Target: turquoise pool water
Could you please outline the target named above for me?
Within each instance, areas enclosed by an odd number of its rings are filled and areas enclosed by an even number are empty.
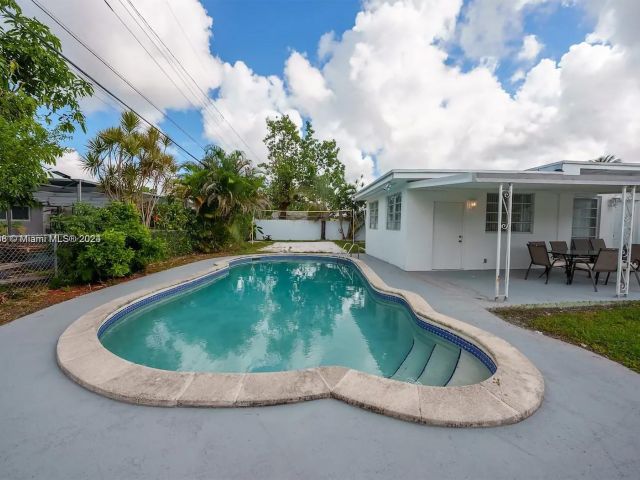
[[[479,382],[490,376],[491,372],[478,358],[437,335],[420,328],[406,306],[378,297],[357,268],[350,263],[321,259],[297,259],[284,261],[262,261],[234,266],[221,278],[138,309],[109,326],[99,338],[106,348],[129,361],[165,370],[220,372],[270,372],[338,365],[385,377],[428,385],[465,384]]]

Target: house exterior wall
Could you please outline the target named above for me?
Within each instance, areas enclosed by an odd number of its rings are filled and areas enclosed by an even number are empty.
[[[377,198],[378,202],[378,212],[379,216],[377,229],[370,229],[370,214],[369,201],[367,204],[367,211],[365,227],[366,229],[366,250],[368,254],[406,270],[407,270],[407,235],[409,220],[417,215],[410,215],[410,208],[407,204],[407,196],[405,190],[402,197],[402,213],[400,230],[386,230],[387,206],[387,196],[397,192],[391,191]]]
[[[621,195],[603,195],[600,210],[600,223],[599,236],[604,239],[607,246],[614,247],[618,247],[620,242],[622,212]],[[637,198],[635,203],[633,237],[632,239],[633,243],[640,243],[640,198]]]
[[[464,213],[462,225],[463,242],[462,247],[462,269],[469,270],[494,269],[496,264],[496,254],[497,232],[485,232],[487,193],[496,190],[464,189],[435,190],[405,189],[403,195],[402,227],[399,232],[386,230],[386,196],[378,197],[379,205],[379,219],[378,230],[369,229],[369,208],[367,208],[367,253],[409,271],[432,270],[433,256],[434,218],[435,202],[458,202],[464,204]],[[511,254],[511,264],[514,269],[526,268],[529,264],[529,256],[526,244],[531,241],[570,240],[574,195],[544,191],[520,190],[515,187],[513,193],[534,193],[534,220],[532,233],[512,233]],[[503,234],[502,249],[503,260],[506,247],[506,234]],[[476,207],[468,208],[466,204],[467,200],[476,200]]]

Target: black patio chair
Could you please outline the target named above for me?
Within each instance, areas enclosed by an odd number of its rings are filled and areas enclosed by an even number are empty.
[[[556,252],[566,253],[568,250],[568,246],[566,241],[550,241],[551,251]],[[557,254],[553,254],[554,253],[551,254],[554,259],[564,259],[564,256]]]
[[[604,284],[607,285],[611,273],[616,272],[618,265],[618,248],[602,248],[599,252],[593,263],[586,260],[580,259],[575,262],[573,268],[589,271],[595,293],[598,291],[597,286],[599,279],[600,273],[608,273]]]
[[[575,238],[573,239],[572,240],[572,248],[575,250],[584,251],[588,251],[592,249],[590,241],[588,238]]]
[[[534,265],[538,266],[542,266],[545,268],[541,275],[537,278],[539,278],[546,274],[545,284],[548,284],[549,277],[551,269],[555,267],[561,268],[565,268],[566,266],[565,260],[561,259],[551,259],[547,250],[545,242],[529,242],[527,245],[529,251],[531,262],[525,275],[525,280],[527,279],[532,266]]]
[[[591,238],[590,241],[591,249],[595,251],[599,251],[602,249],[607,248],[604,240],[600,238]]]

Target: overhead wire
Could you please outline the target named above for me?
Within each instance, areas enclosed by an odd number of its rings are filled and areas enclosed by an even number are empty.
[[[202,89],[194,78],[175,55],[141,13],[130,0],[125,0],[130,7],[157,39],[181,69],[190,79],[201,94],[206,103],[216,111],[234,134],[245,146],[250,153],[255,156],[257,161],[258,157],[259,157],[243,137],[238,132],[206,93]],[[156,47],[160,51],[168,62],[170,61],[163,52],[161,48],[156,43]],[[129,10],[125,8],[143,31],[144,29],[135,19]],[[124,8],[125,6],[122,0],[118,0]],[[189,42],[188,36],[187,41]]]
[[[130,87],[134,91],[177,128],[195,144],[205,152],[206,148],[190,134],[177,122],[160,108],[103,58],[89,46],[76,34],[51,12],[40,4],[37,0],[31,0],[37,7],[88,51],[113,73]]]

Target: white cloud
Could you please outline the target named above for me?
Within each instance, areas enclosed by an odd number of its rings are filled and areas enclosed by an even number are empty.
[[[535,35],[528,35],[523,38],[522,48],[518,54],[517,58],[521,60],[528,61],[533,61],[538,57],[544,46],[537,38]]]
[[[145,35],[134,19],[135,12],[122,6],[129,4],[113,0],[107,1],[150,53],[150,57],[104,2],[93,2],[77,0],[57,0],[53,2],[43,2],[47,8],[81,39],[163,110],[189,108],[192,104],[201,105],[203,101],[200,92],[193,86],[189,90],[183,83],[189,81],[184,72],[176,72],[169,64],[167,60]],[[161,2],[150,0],[138,0],[133,3],[162,40],[204,91],[216,88],[221,82],[222,62],[210,53],[209,42],[212,33],[212,20],[198,0],[169,0]],[[75,62],[137,110],[154,122],[161,120],[161,115],[44,14],[28,1],[20,1],[26,14],[34,15],[50,26],[53,32],[61,39],[64,52]],[[105,109],[105,105],[95,98],[84,102],[87,112]],[[170,75],[164,75],[162,68]],[[101,93],[103,99],[107,94]]]
[[[374,176],[374,157],[380,172],[393,168],[519,168],[565,158],[586,159],[610,152],[630,162],[640,159],[640,36],[633,21],[640,16],[640,2],[583,0],[598,23],[589,39],[572,46],[558,61],[540,57],[541,40],[523,32],[523,16],[531,9],[562,0],[474,0],[464,7],[462,0],[366,0],[351,29],[338,35],[328,34],[319,39],[320,65],[315,65],[303,54],[293,51],[283,67],[283,77],[257,75],[244,63],[225,64],[208,52],[212,20],[195,0],[181,2],[181,19],[197,52],[196,56],[169,13],[149,0],[137,2],[178,55],[184,56],[191,72],[203,71],[198,78],[204,89],[216,89],[215,106],[250,145],[250,156],[263,162],[266,153],[262,140],[266,134],[265,117],[288,113],[301,126],[304,117],[312,119],[319,138],[336,138],[351,179],[363,173],[368,180]],[[56,3],[56,10],[66,7],[65,17],[73,17],[77,27],[128,74],[137,77],[165,108],[188,108],[187,103],[126,38],[127,32],[110,32],[118,26],[107,20],[108,10],[96,16],[97,7],[71,0]],[[217,112],[209,107],[202,116],[206,135],[226,147],[248,150]],[[518,50],[521,55],[520,69],[510,77],[517,87],[515,95],[505,90],[495,73],[499,61],[509,55],[518,60]],[[476,65],[466,69],[450,64],[448,48],[458,44]],[[121,58],[121,51],[131,52]]]
[[[80,159],[80,154],[75,150],[69,150],[57,159],[54,169],[69,176],[74,179],[93,180],[95,179],[83,169]]]

